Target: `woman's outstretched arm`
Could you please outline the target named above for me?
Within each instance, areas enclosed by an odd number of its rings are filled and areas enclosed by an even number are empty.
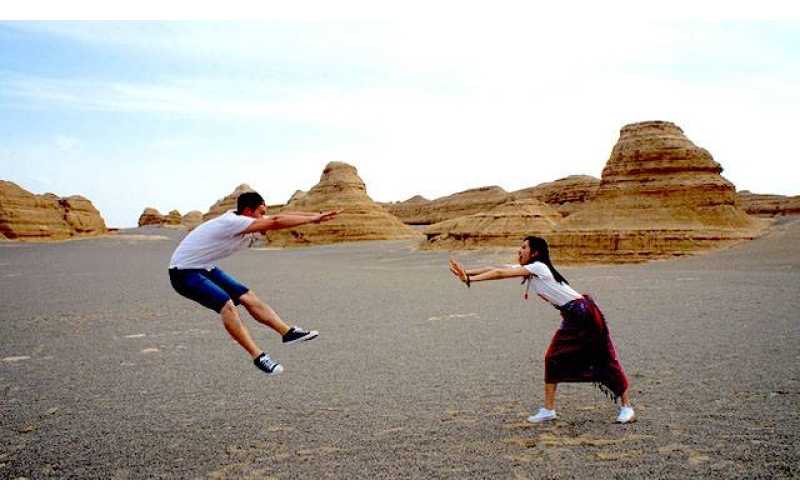
[[[524,267],[512,268],[483,268],[467,270],[452,258],[450,260],[450,269],[452,273],[468,286],[473,282],[480,281],[494,280],[529,276],[530,274]]]

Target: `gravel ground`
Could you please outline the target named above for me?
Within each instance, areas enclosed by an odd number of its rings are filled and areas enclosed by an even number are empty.
[[[414,251],[415,241],[375,242],[288,250],[252,249],[228,259],[222,266],[272,305],[287,322],[321,330],[318,340],[284,348],[275,334],[247,318],[257,343],[286,366],[282,376],[269,377],[256,370],[246,353],[226,335],[217,316],[171,291],[165,265],[183,233],[162,229],[125,230],[119,236],[48,244],[0,243],[0,479],[184,479],[229,478],[324,479],[800,479],[800,363],[800,219],[781,219],[767,237],[704,256],[627,266],[559,267],[575,288],[592,294],[607,316],[618,355],[629,376],[638,423],[615,426],[616,406],[590,384],[559,385],[559,420],[533,426],[524,419],[542,403],[543,356],[559,320],[559,313],[539,300],[523,301],[523,287],[511,280],[478,284],[468,291],[448,273],[447,253]],[[512,262],[516,250],[454,253],[467,266]]]

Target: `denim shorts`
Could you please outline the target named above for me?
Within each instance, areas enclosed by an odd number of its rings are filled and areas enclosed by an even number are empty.
[[[250,290],[246,287],[239,283],[220,269],[215,267],[211,270],[199,269],[169,269],[170,282],[175,290],[181,295],[219,313],[227,302],[231,299],[237,307],[240,302],[239,298]]]

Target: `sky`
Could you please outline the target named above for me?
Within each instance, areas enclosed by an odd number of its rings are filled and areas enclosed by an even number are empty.
[[[662,120],[676,123],[695,144],[708,150],[738,190],[787,195],[800,195],[797,121],[800,116],[800,21],[670,21],[574,19],[570,16],[537,16],[533,10],[514,15],[443,19],[414,16],[393,20],[315,21],[0,21],[0,177],[37,194],[81,195],[90,199],[110,227],[134,227],[144,208],[203,212],[243,182],[262,193],[270,204],[284,203],[295,191],[313,188],[329,160],[354,164],[374,201],[400,201],[419,195],[432,199],[472,188],[497,185],[511,192],[579,173],[599,177],[623,126],[637,121]]]

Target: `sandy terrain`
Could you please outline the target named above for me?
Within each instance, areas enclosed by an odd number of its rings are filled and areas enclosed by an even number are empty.
[[[276,478],[280,479],[381,478],[517,479],[800,478],[800,219],[783,219],[768,237],[706,256],[632,266],[560,267],[576,289],[592,293],[607,316],[618,353],[630,379],[639,422],[626,426],[612,424],[617,408],[589,383],[559,386],[559,421],[532,426],[524,420],[542,401],[543,356],[560,316],[539,300],[523,301],[523,287],[512,280],[478,284],[469,291],[448,274],[446,253],[413,251],[414,241],[382,242],[288,250],[249,250],[231,258],[222,266],[272,304],[288,322],[322,330],[315,341],[284,348],[276,335],[248,320],[258,342],[287,368],[279,377],[265,377],[224,331],[216,315],[174,294],[167,281],[166,262],[183,233],[159,229],[136,230],[127,235],[50,244],[0,243],[0,478]],[[457,253],[468,266],[510,261],[515,251]]]

